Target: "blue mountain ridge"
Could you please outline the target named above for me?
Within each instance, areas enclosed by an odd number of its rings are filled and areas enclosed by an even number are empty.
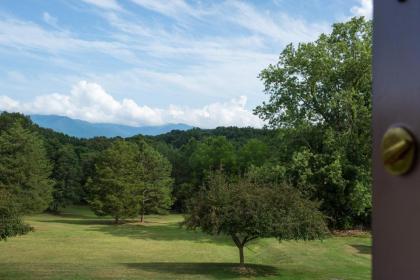
[[[58,132],[61,132],[68,135],[83,138],[92,138],[97,136],[114,137],[118,136],[123,137],[129,137],[140,134],[153,136],[169,132],[173,130],[188,130],[194,127],[184,124],[168,124],[156,126],[141,126],[137,127],[125,125],[106,123],[92,123],[85,121],[57,115],[42,115],[34,114],[29,116],[32,121],[41,127],[48,128]]]

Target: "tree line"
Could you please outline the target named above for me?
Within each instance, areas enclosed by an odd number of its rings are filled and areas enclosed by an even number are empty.
[[[354,18],[348,22],[335,24],[330,34],[322,34],[316,41],[297,45],[290,44],[281,52],[278,62],[261,71],[260,78],[264,85],[268,100],[253,111],[268,124],[264,129],[227,127],[172,132],[157,136],[137,136],[124,139],[99,137],[88,139],[79,139],[39,127],[31,122],[30,118],[20,114],[2,112],[0,119],[0,239],[32,230],[20,220],[22,215],[42,211],[58,212],[69,204],[88,204],[97,215],[111,215],[117,223],[126,218],[138,217],[143,223],[145,214],[175,212],[185,213],[185,227],[192,229],[199,228],[208,233],[230,235],[241,252],[246,243],[258,237],[274,236],[280,239],[309,239],[324,236],[327,228],[342,229],[362,226],[369,227],[371,212],[371,35],[372,23],[361,18]]]

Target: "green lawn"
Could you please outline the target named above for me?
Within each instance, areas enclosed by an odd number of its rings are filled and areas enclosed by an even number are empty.
[[[371,263],[370,251],[371,241],[370,237],[336,237],[322,241],[300,242],[278,242],[272,238],[256,241],[247,248],[245,259],[250,268],[247,274],[237,269],[238,253],[236,248],[228,238],[207,236],[198,232],[192,232],[179,228],[178,224],[183,218],[179,215],[157,216],[147,216],[145,225],[130,223],[122,225],[113,225],[110,219],[98,218],[85,208],[72,208],[64,211],[62,215],[54,215],[44,214],[27,217],[26,221],[35,227],[35,231],[27,235],[9,239],[5,242],[0,242],[0,279],[164,279],[292,279],[329,280],[370,279]]]

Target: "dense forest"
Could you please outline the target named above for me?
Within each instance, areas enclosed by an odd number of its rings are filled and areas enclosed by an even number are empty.
[[[344,229],[370,226],[371,206],[371,136],[370,127],[371,103],[371,22],[357,17],[348,22],[334,25],[331,35],[321,35],[316,42],[288,46],[283,50],[276,65],[270,65],[259,74],[269,99],[253,111],[268,124],[263,129],[230,127],[176,131],[156,136],[79,139],[36,126],[28,117],[18,113],[3,112],[0,116],[0,192],[1,238],[31,231],[31,227],[21,221],[21,215],[43,211],[58,213],[67,206],[77,204],[89,205],[97,215],[111,215],[117,223],[127,218],[139,217],[142,223],[149,213],[163,214],[170,212],[186,213],[185,226],[192,229],[199,228],[211,234],[225,233],[230,235],[240,251],[247,242],[257,237],[274,236],[280,239],[315,238],[325,233],[323,221],[332,229]],[[241,237],[235,234],[238,230],[245,235]],[[244,215],[242,208],[251,209]]]

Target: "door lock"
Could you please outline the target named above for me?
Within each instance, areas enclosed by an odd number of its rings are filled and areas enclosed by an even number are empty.
[[[414,162],[415,152],[416,147],[414,139],[408,130],[404,128],[400,127],[390,127],[386,132],[383,137],[381,147],[382,158],[385,169],[392,175],[402,175],[408,172],[411,168]]]

